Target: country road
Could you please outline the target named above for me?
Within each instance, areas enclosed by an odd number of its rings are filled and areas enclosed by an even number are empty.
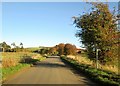
[[[27,69],[23,71],[17,73],[13,76],[4,82],[4,84],[84,84],[86,86],[92,86],[95,84],[92,82],[83,75],[81,74],[75,73],[77,72],[63,62],[61,60],[59,57],[50,57],[45,60],[41,62],[37,65],[33,67]]]

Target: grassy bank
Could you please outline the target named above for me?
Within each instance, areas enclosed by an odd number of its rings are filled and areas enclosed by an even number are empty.
[[[98,60],[98,66],[101,70],[105,70],[109,71],[114,72],[117,74],[120,72],[118,70],[120,69],[118,65],[119,65],[118,62],[119,64],[118,60],[114,60],[114,61],[109,62],[109,64],[103,64],[105,65],[101,64],[100,63]],[[90,60],[86,54],[84,53],[85,54],[80,54],[75,56],[75,61],[76,59],[79,63],[91,65],[92,67],[96,68],[96,64],[95,60]]]
[[[71,59],[66,57],[61,57],[62,60],[67,63],[80,72],[81,72],[91,79],[92,80],[97,83],[104,86],[108,85],[109,86],[120,86],[120,75],[118,75],[112,72],[99,69],[94,69],[96,68],[89,66],[91,65],[86,64],[82,64],[81,62],[81,64],[76,60]]]
[[[8,77],[10,76],[8,75],[11,75],[23,69],[24,68],[32,66],[30,65],[34,65],[38,64],[36,63],[45,59],[46,58],[40,55],[40,54],[28,52],[3,52],[5,53],[1,53],[2,59],[2,67],[0,67],[0,70],[2,70],[2,80],[4,80]]]
[[[4,81],[8,76],[13,74],[17,72],[26,67],[30,67],[30,64],[18,64],[18,65],[6,68],[2,68],[2,80]]]

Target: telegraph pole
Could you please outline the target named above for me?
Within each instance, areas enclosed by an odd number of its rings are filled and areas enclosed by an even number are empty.
[[[98,70],[98,49],[96,49],[96,67]]]

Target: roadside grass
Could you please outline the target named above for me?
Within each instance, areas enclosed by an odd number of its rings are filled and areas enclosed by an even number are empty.
[[[9,67],[7,68],[2,68],[2,81],[3,81],[9,76],[17,72],[26,67],[30,67],[30,64],[21,64],[19,63],[18,65]]]
[[[117,63],[119,63],[117,59],[116,61],[113,62],[115,63],[111,62],[111,64],[107,64],[103,65],[98,62],[98,66],[100,69],[109,71],[114,72],[117,74],[119,73],[120,67],[119,69],[119,64]],[[76,60],[80,63],[90,65],[95,68],[96,66],[96,62],[92,60],[89,59],[86,54],[79,54],[81,55],[77,55],[75,58],[75,60]]]
[[[97,69],[88,64],[79,63],[77,60],[75,60],[65,57],[61,57],[62,60],[67,63],[80,72],[81,72],[87,76],[89,77],[87,78],[89,78],[100,85],[107,86],[105,85],[112,86],[120,86],[120,75],[118,75],[113,72],[112,72],[105,70]]]
[[[2,70],[2,80],[5,80],[8,76],[17,72],[26,67],[29,67],[33,65],[37,65],[35,64],[40,61],[45,60],[45,59],[46,58],[41,55],[36,53],[26,52],[3,52],[5,53],[1,53],[2,59],[2,67],[1,65],[0,70]]]

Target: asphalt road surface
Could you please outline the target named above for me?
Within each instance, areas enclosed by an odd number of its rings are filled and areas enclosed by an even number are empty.
[[[59,57],[50,57],[45,60],[41,62],[37,65],[33,67],[27,69],[23,71],[17,73],[13,76],[4,82],[4,84],[82,84],[82,85],[84,84],[86,86],[92,86],[95,84],[92,82],[83,75],[81,74],[76,73],[76,71],[71,68],[71,67],[67,65],[63,62],[61,60]]]

